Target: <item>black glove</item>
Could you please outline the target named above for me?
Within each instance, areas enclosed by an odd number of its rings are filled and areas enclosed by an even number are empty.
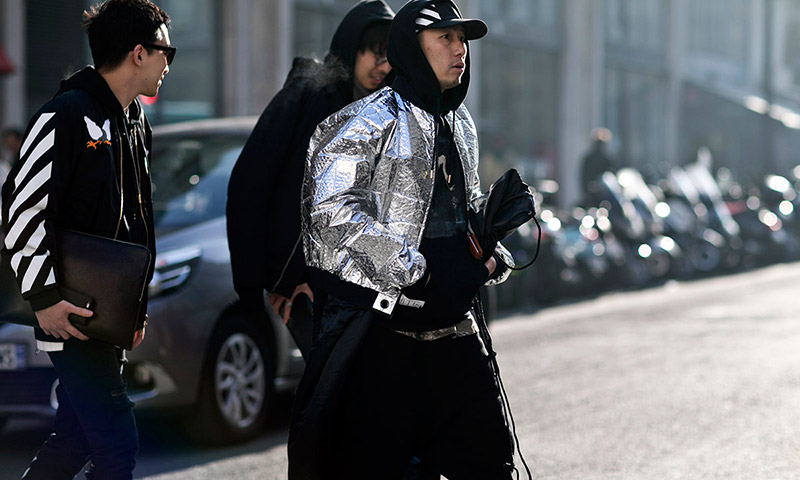
[[[467,313],[471,309],[472,302],[480,287],[484,285],[490,276],[488,270],[482,262],[471,257],[464,248],[458,255],[437,256],[429,255],[428,269],[425,276],[415,284],[403,290],[405,296],[412,299],[425,301],[424,311],[428,314],[446,316],[454,318]]]
[[[521,225],[533,218],[535,211],[533,198],[530,193],[528,185],[524,183],[516,170],[510,169],[491,186],[488,194],[475,201],[469,208],[470,226],[482,250],[481,261],[485,262],[492,256],[498,242],[508,236]]]

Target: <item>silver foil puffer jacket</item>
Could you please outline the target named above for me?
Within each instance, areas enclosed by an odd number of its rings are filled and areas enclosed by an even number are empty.
[[[319,125],[310,141],[302,193],[302,223],[306,265],[337,275],[341,280],[374,290],[377,296],[372,308],[390,315],[402,289],[411,285],[423,277],[427,264],[419,249],[433,193],[435,168],[434,151],[436,132],[434,117],[387,87],[331,115]],[[473,121],[464,105],[447,116],[463,166],[466,189],[471,203],[482,195],[478,175],[478,140]],[[511,254],[499,243],[495,255],[510,267],[514,265]],[[489,283],[502,283],[511,271],[506,269],[503,275]]]

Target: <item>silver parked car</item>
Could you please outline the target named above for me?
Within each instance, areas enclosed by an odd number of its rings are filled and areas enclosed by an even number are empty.
[[[274,393],[293,390],[302,373],[303,360],[288,331],[271,312],[257,319],[240,311],[233,287],[226,235],[225,212],[228,177],[257,117],[196,121],[157,127],[154,131],[152,172],[155,220],[158,252],[154,277],[149,287],[150,299],[147,337],[139,348],[129,352],[125,373],[129,394],[138,409],[163,409],[175,407],[186,413],[187,427],[197,438],[218,442],[242,440],[256,434],[262,425]],[[14,415],[52,415],[56,406],[54,392],[56,376],[46,354],[36,355],[32,329],[10,324],[0,324],[0,425]]]

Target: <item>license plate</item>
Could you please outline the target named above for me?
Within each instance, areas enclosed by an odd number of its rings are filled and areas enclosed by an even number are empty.
[[[0,344],[0,370],[21,370],[26,368],[26,349],[24,344]]]

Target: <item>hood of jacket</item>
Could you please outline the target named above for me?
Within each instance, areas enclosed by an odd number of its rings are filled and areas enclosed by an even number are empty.
[[[339,60],[347,69],[351,77],[355,66],[356,57],[361,37],[365,29],[374,23],[381,22],[390,23],[394,17],[394,13],[388,5],[381,0],[364,0],[352,7],[345,16],[338,27],[332,39],[329,50],[329,57],[332,56]]]
[[[388,60],[397,76],[392,85],[392,89],[417,106],[436,116],[456,110],[463,102],[467,94],[470,80],[470,55],[468,50],[464,71],[460,85],[442,92],[438,80],[423,51],[415,31],[416,26],[415,22],[421,9],[444,0],[411,0],[402,7],[393,20],[389,35],[387,54]],[[457,6],[451,2],[458,12]]]
[[[103,77],[99,74],[93,66],[86,66],[86,67],[60,82],[60,87],[56,95],[72,90],[79,89],[87,92],[94,98],[98,100],[109,113],[117,117],[123,117],[124,113],[123,109],[118,100]],[[139,109],[138,102],[134,100],[129,107],[130,111],[130,118],[138,118],[139,114]]]

